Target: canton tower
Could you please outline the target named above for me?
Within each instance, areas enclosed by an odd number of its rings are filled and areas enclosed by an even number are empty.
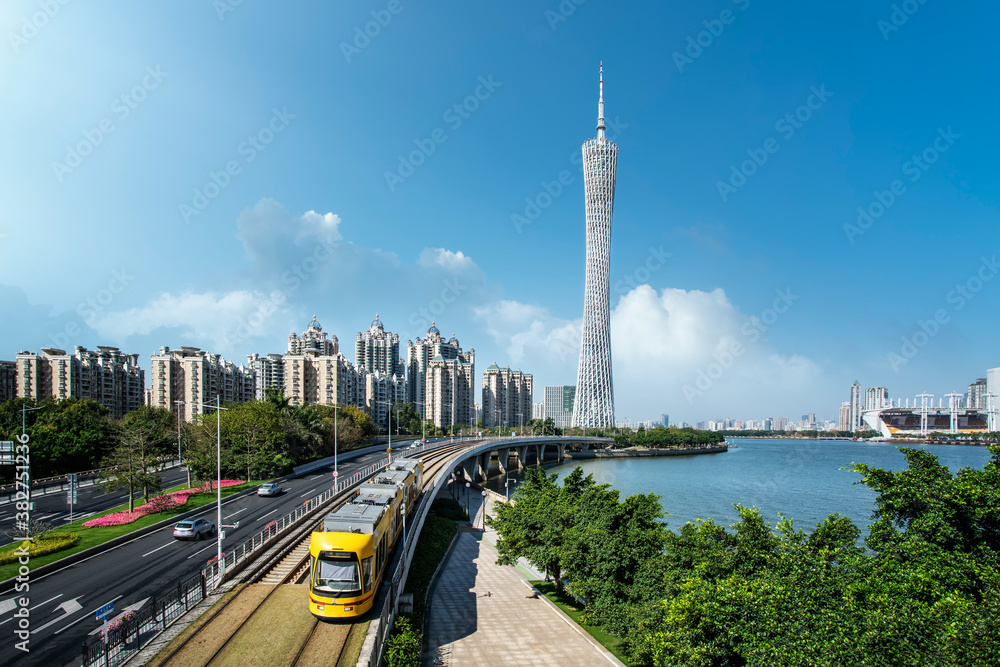
[[[610,286],[609,281],[610,245],[618,147],[605,137],[603,90],[603,63],[601,63],[597,137],[586,141],[582,147],[584,175],[586,218],[586,273],[583,324],[576,393],[572,423],[574,427],[592,428],[614,426],[614,407],[610,331]]]

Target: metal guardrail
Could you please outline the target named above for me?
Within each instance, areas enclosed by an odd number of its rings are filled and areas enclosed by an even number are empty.
[[[364,481],[387,466],[390,459],[384,458],[355,473],[344,480],[340,480],[330,489],[308,500],[291,512],[271,522],[263,529],[224,554],[222,561],[210,563],[196,574],[178,582],[172,589],[154,600],[153,604],[138,611],[131,617],[121,621],[119,627],[108,631],[108,636],[84,643],[81,653],[83,667],[113,667],[120,664],[139,651],[141,647],[175,620],[200,602],[227,579],[227,575],[291,528],[307,514],[336,495]]]

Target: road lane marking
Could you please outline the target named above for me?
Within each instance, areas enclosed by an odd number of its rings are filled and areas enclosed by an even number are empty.
[[[59,594],[43,602],[35,605],[29,608],[29,610],[33,610],[63,596],[63,594]],[[0,623],[1,626],[7,622],[12,621],[14,617],[12,617]],[[15,598],[10,598],[8,602],[14,602]],[[8,609],[4,611],[9,611],[14,609],[14,606]]]
[[[144,554],[141,557],[143,558],[164,548],[170,547],[173,543],[174,542],[171,542],[164,545]]]
[[[206,550],[212,548],[214,548],[218,545],[214,544],[211,544],[197,551],[190,555],[187,559],[193,558],[196,555]]]
[[[244,508],[232,513],[226,517],[224,518],[229,518],[249,509],[250,508]]]
[[[314,490],[311,489],[300,495],[299,497],[303,497],[314,493]]]
[[[269,512],[266,514],[261,516],[260,519],[262,519],[276,512],[278,510],[276,509]]]

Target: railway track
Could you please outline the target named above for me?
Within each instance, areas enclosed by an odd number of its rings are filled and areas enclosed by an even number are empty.
[[[163,658],[155,657],[149,664],[164,667],[199,665],[247,665],[239,645],[263,644],[251,653],[257,659],[264,658],[259,651],[272,649],[281,657],[265,664],[305,666],[310,665],[338,665],[351,639],[364,632],[368,618],[361,618],[358,622],[332,624],[319,622],[307,611],[302,590],[288,585],[303,584],[308,580],[310,560],[309,548],[311,533],[322,526],[323,518],[307,522],[286,539],[286,545],[260,565],[247,578],[247,585],[231,596]],[[442,447],[415,455],[424,461],[424,490],[425,492],[452,454],[468,446],[464,443]],[[284,634],[276,633],[274,637],[259,636],[274,628],[264,620],[273,606],[279,618],[293,617],[294,631]],[[355,495],[352,489],[336,496],[330,510],[335,509]],[[287,657],[294,654],[290,664]]]

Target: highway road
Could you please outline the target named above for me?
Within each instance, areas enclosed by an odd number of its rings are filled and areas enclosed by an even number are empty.
[[[29,593],[5,593],[0,599],[0,665],[58,665],[79,664],[81,646],[85,639],[100,633],[100,624],[95,618],[95,610],[109,602],[114,602],[114,616],[128,608],[138,609],[182,579],[193,575],[215,555],[216,539],[187,542],[173,539],[171,525],[38,579],[31,579]],[[278,497],[259,497],[253,494],[223,501],[223,523],[240,522],[237,529],[227,529],[223,550],[248,539],[272,520],[289,512],[306,500],[329,488],[332,482],[331,467],[327,466],[292,480],[280,482],[285,492]],[[30,652],[26,654],[15,648],[14,617],[9,600],[24,595],[30,599]],[[342,455],[338,462],[341,476],[346,477],[385,456],[384,447],[378,446]],[[204,507],[196,516],[216,522],[215,504]]]
[[[77,500],[73,507],[73,519],[76,520],[96,514],[126,503],[128,499],[128,491],[120,491],[107,493],[99,485],[87,485],[78,489]],[[70,522],[70,508],[67,502],[67,493],[63,491],[50,493],[46,495],[33,495],[32,499],[35,505],[35,510],[32,514],[32,519],[38,519],[51,523],[57,528]],[[15,509],[14,502],[0,503],[0,547],[13,541],[5,533],[14,527]],[[187,471],[177,466],[161,472],[162,488],[167,489],[187,481]],[[136,507],[144,502],[137,493]]]

